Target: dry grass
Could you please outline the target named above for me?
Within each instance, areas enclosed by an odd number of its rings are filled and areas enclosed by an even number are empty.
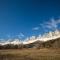
[[[60,60],[60,49],[21,49],[23,50],[15,49],[11,49],[7,50],[0,50],[0,60]]]

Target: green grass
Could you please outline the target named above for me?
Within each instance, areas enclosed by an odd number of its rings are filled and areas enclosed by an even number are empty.
[[[20,49],[22,50],[18,49],[10,49],[6,50],[0,50],[0,60],[60,60],[60,49]]]

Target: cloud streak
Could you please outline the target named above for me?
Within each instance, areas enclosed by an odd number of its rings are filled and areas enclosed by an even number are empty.
[[[20,34],[16,36],[18,36],[18,38],[23,38],[25,35],[23,33],[19,33]]]
[[[31,30],[39,30],[40,27],[35,27]]]
[[[45,24],[40,24],[42,27],[54,30],[56,30],[58,26],[59,23],[60,25],[60,19],[56,20],[55,19],[51,19],[50,21],[43,23]]]

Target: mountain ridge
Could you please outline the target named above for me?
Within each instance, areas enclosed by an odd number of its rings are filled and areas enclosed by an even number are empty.
[[[8,46],[6,45],[11,46],[9,45],[14,46],[18,47],[18,45],[21,49],[23,45],[23,48],[39,48],[44,47],[42,48],[48,47],[46,48],[51,47],[55,46],[54,45],[54,44],[58,47],[59,46],[60,47],[60,31],[59,30],[55,30],[54,32],[45,33],[43,36],[39,35],[36,39],[35,36],[29,37],[31,38],[26,41],[21,41],[18,39],[14,39],[13,41],[9,41],[9,40],[4,42],[0,42],[0,46]],[[57,41],[58,43],[56,43]],[[53,43],[52,44],[52,42],[53,42]],[[58,41],[59,41],[59,42],[58,42]]]

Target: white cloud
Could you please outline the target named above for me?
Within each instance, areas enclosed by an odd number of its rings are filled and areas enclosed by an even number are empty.
[[[45,24],[40,24],[41,26],[45,28],[52,29],[56,30],[58,26],[59,23],[60,25],[60,19],[56,20],[55,19],[51,19],[50,21],[43,23]]]
[[[23,38],[24,36],[24,34],[23,33],[19,33],[19,35],[16,35],[20,38]]]
[[[39,27],[35,27],[31,30],[39,30]]]
[[[53,29],[57,29],[59,22],[60,24],[60,19],[58,20],[51,19],[51,22],[48,22],[47,26],[46,27]]]

